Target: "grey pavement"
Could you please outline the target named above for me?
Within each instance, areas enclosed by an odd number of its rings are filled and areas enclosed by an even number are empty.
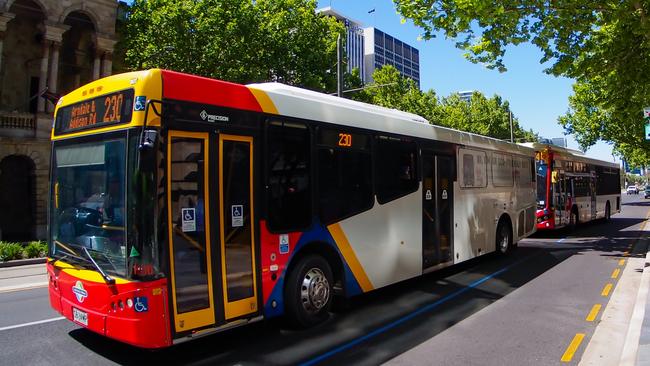
[[[646,225],[649,205],[634,198],[621,221],[635,217],[641,219],[607,238],[596,238],[592,244],[532,281],[442,332],[387,362],[388,365],[423,365],[427,364],[464,365],[510,365],[533,364],[626,365],[650,365],[650,255],[648,251],[648,233],[650,225]],[[584,338],[573,351],[575,355],[562,363],[561,356],[570,349],[569,345],[580,333]],[[586,245],[590,243],[569,237],[557,241],[554,245]],[[586,317],[593,304],[602,304],[602,309],[593,321],[587,321]],[[601,290],[607,282],[613,285],[610,297],[602,295]],[[599,223],[590,228],[598,232]],[[613,271],[621,274],[615,280]],[[444,355],[443,360],[433,355]],[[621,245],[628,248],[627,255]],[[619,265],[624,257],[624,266]]]
[[[36,264],[34,265],[27,265],[11,267],[0,268],[0,293],[3,292],[14,291],[32,288],[45,287],[48,283],[45,264]]]

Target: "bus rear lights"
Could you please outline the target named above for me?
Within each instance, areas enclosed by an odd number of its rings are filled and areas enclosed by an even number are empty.
[[[115,302],[111,302],[111,310],[114,312],[116,312],[117,308]]]
[[[128,308],[132,308],[133,306],[133,300],[130,298],[129,297],[126,301]]]
[[[118,300],[118,303],[117,304],[120,309],[120,310],[124,310],[124,302],[123,304],[122,300]]]

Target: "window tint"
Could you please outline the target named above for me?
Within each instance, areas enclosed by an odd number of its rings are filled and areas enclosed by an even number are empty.
[[[597,175],[597,195],[620,194],[620,172],[618,168],[614,168],[598,166],[596,167]]]
[[[460,148],[458,153],[461,158],[459,160],[459,164],[463,164],[459,168],[462,174],[460,186],[464,188],[470,188],[487,187],[487,166],[488,160],[485,152]]]
[[[518,184],[525,187],[529,186],[533,181],[533,169],[531,169],[532,160],[528,158],[515,158],[513,162],[516,170],[515,175],[517,179]]]
[[[493,185],[501,187],[511,187],[513,184],[513,160],[512,156],[503,154],[494,153],[492,156],[492,165],[491,163],[493,178]]]
[[[312,215],[311,202],[310,159],[310,137],[309,130],[305,124],[293,122],[277,121],[270,121],[268,127],[268,150],[265,156],[267,160],[267,216],[269,228],[276,231],[285,231],[302,229],[310,224]]]
[[[362,148],[325,146],[321,145],[318,149],[318,183],[319,191],[318,195],[320,219],[322,223],[327,225],[368,209],[372,207],[374,199],[372,188],[371,156],[367,147]]]
[[[413,141],[399,139],[382,136],[376,138],[375,161],[375,183],[377,199],[380,204],[383,204],[417,190],[419,186],[418,178],[416,169],[417,165],[417,144]]]

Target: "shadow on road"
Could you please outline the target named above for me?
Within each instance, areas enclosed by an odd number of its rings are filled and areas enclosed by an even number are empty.
[[[79,343],[96,353],[116,363],[129,365],[148,363],[213,365],[211,364],[274,365],[294,364],[319,360],[327,364],[380,364],[418,345],[527,283],[571,257],[589,251],[601,251],[603,255],[619,257],[633,245],[647,245],[645,240],[638,241],[641,232],[631,228],[641,223],[643,219],[615,218],[608,222],[603,221],[582,225],[575,232],[539,233],[534,238],[525,240],[511,256],[486,255],[451,268],[393,285],[350,300],[346,310],[333,314],[327,322],[314,328],[299,331],[285,328],[278,322],[261,322],[157,351],[142,350],[113,341],[83,329],[72,330],[69,335]],[[630,255],[640,255],[641,251],[635,249]]]

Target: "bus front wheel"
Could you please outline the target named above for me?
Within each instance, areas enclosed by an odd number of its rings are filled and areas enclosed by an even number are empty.
[[[308,327],[323,322],[328,318],[333,296],[333,278],[332,271],[327,261],[319,255],[307,255],[299,260],[291,270],[287,278],[285,297],[285,303],[289,320],[295,325],[302,327]]]
[[[508,254],[511,248],[512,244],[512,232],[508,223],[507,220],[500,220],[497,227],[496,236],[496,248],[499,254],[504,255]]]

